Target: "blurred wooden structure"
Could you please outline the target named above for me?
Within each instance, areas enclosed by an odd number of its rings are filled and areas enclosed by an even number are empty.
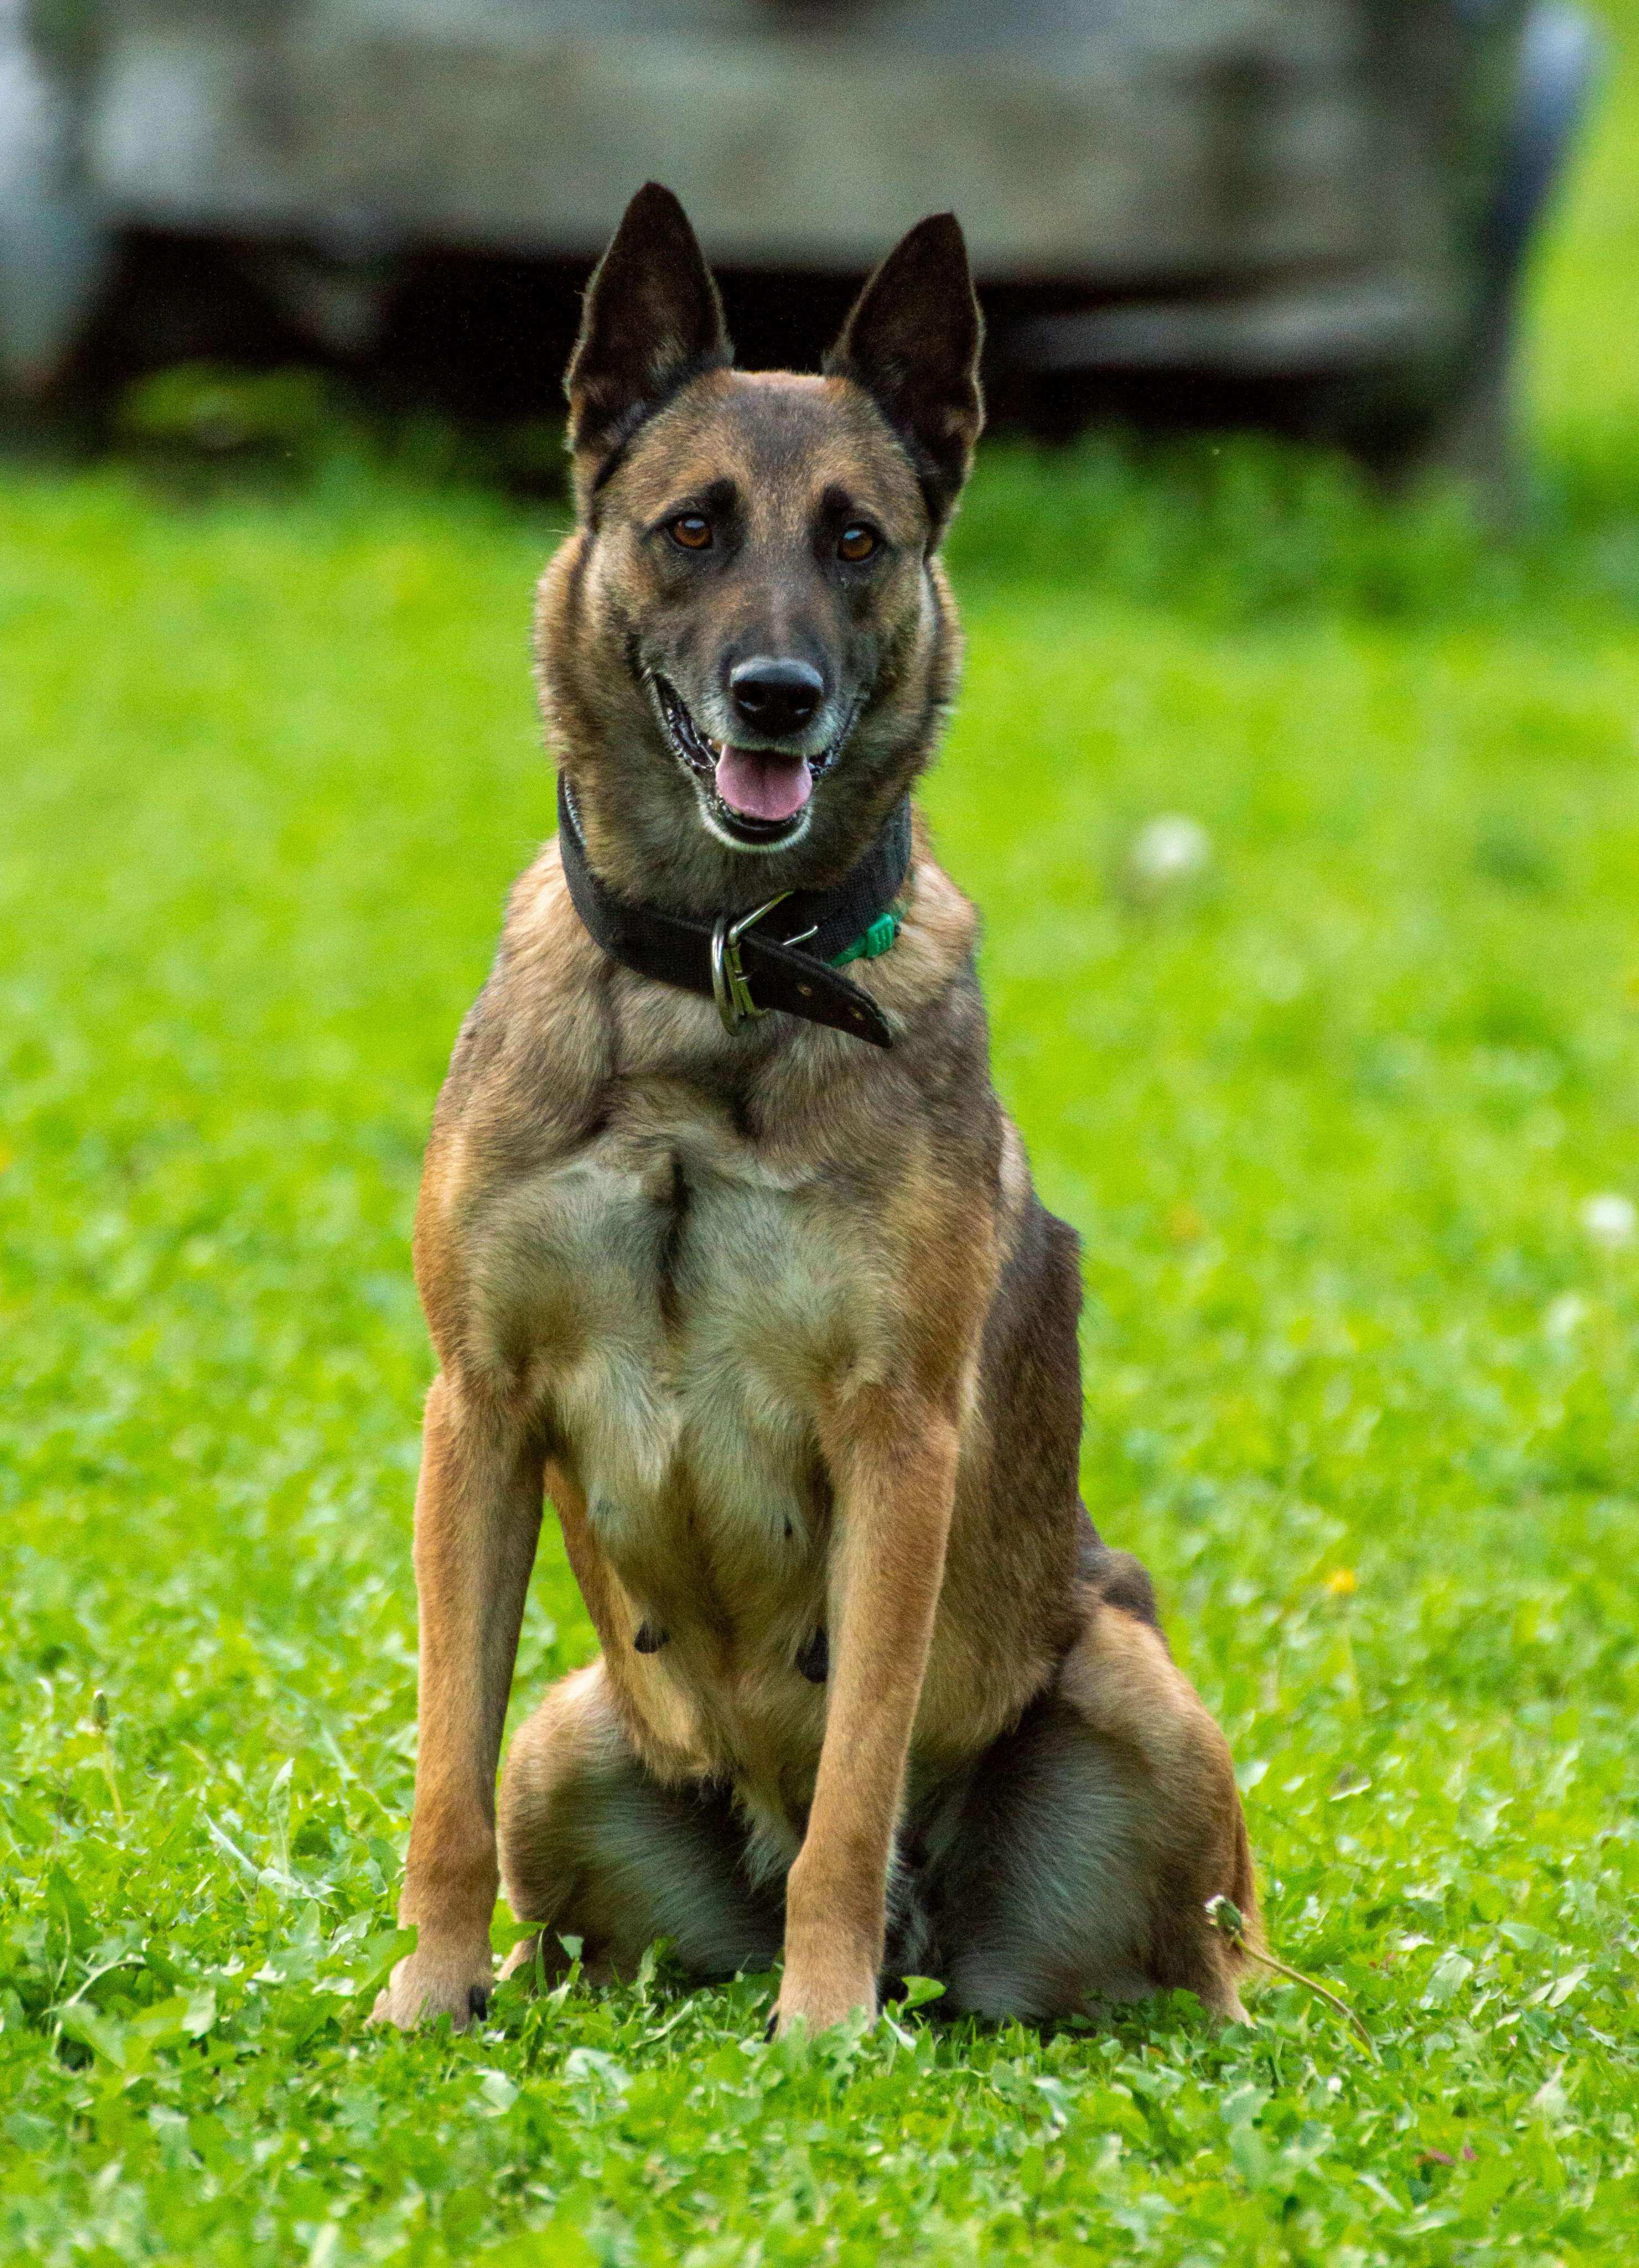
[[[910,221],[933,208],[959,211],[991,301],[996,381],[1020,402],[1071,416],[1105,384],[1283,388],[1291,400],[1388,401],[1426,423],[1477,369],[1532,214],[1509,216],[1532,173],[1538,202],[1586,85],[1592,48],[1579,17],[1520,0],[0,0],[0,349],[19,380],[48,377],[97,298],[109,244],[149,235],[261,248],[257,283],[326,351],[368,353],[410,261],[430,250],[584,266],[636,184],[656,176],[683,196],[714,259],[731,270],[853,276]],[[9,110],[32,72],[32,158],[5,166]]]

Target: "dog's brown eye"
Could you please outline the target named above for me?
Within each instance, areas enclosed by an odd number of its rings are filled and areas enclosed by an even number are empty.
[[[856,524],[845,528],[839,541],[838,550],[840,557],[851,563],[857,563],[870,557],[878,547],[878,539],[874,532],[867,526]]]
[[[674,541],[681,547],[692,550],[701,550],[709,547],[712,541],[712,532],[709,521],[699,514],[686,514],[676,519],[670,524],[668,532]]]

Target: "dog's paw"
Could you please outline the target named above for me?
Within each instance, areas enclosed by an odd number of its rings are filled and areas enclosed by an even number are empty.
[[[419,1948],[396,1964],[369,2019],[372,2024],[391,2024],[405,2031],[447,2014],[454,2029],[460,2030],[486,2014],[494,1981],[493,1962],[486,1948],[481,1955],[444,1955]]]
[[[794,1973],[788,1965],[775,2012],[775,2029],[777,2037],[790,2037],[799,2028],[808,2038],[862,2016],[867,2027],[875,2021],[878,2013],[875,1975],[866,1969],[855,1977],[839,1971],[805,1976]]]

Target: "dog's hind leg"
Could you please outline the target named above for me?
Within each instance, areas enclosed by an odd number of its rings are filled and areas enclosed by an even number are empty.
[[[1209,1923],[1205,1904],[1218,1893],[1231,1898],[1256,1927],[1252,1865],[1226,1742],[1151,1626],[1121,1607],[1090,1599],[1081,1635],[1065,1659],[1055,1685],[978,1763],[954,1818],[948,1808],[935,1864],[941,1961],[950,2007],[988,2015],[1048,2019],[1172,1986],[1189,1989],[1219,2016],[1243,2019],[1236,1979],[1240,1960]]]
[[[768,1969],[778,1956],[784,1923],[781,1898],[753,1885],[745,1867],[746,1837],[726,1790],[711,1782],[665,1786],[643,1766],[619,1722],[600,1660],[556,1683],[511,1742],[503,1778],[499,1811],[500,1858],[504,1891],[518,1920],[542,1925],[535,1938],[520,1944],[506,1965],[509,1973],[542,1957],[549,1971],[562,1965],[560,1936],[580,1938],[585,1972],[595,1982],[632,1976],[650,1943],[665,1937],[686,1970],[702,1978]]]

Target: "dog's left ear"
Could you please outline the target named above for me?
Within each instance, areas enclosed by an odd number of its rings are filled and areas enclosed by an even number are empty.
[[[869,393],[908,448],[918,472],[937,542],[966,477],[984,415],[978,371],[983,331],[962,231],[953,214],[924,218],[905,236],[869,279],[823,365],[826,373],[850,379]]]
[[[564,380],[570,408],[568,438],[583,504],[593,494],[620,451],[641,424],[692,379],[732,359],[720,298],[692,226],[678,198],[662,185],[650,181],[634,196],[586,289],[582,325]]]

